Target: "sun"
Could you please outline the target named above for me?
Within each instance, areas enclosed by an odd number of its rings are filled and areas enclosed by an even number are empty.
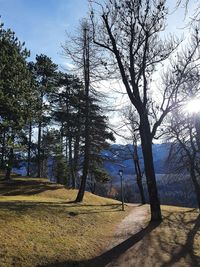
[[[189,101],[186,105],[186,111],[190,113],[196,113],[200,112],[200,100],[198,97],[197,99],[193,99]]]

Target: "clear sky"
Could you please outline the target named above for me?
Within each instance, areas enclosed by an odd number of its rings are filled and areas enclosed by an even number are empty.
[[[77,27],[81,18],[87,15],[88,7],[88,0],[0,0],[0,12],[1,20],[4,24],[6,28],[11,28],[16,34],[20,41],[25,41],[27,47],[31,52],[31,60],[34,60],[36,54],[40,54],[42,53],[52,58],[54,62],[60,65],[66,64],[66,60],[61,55],[62,50],[60,45],[65,43],[66,31],[73,32]],[[170,19],[169,31],[174,31],[176,27],[180,27],[182,19],[176,12]],[[168,0],[167,2],[173,9],[175,6],[176,0]]]
[[[1,20],[4,24],[5,28],[11,28],[16,34],[20,41],[25,41],[26,46],[31,52],[31,60],[34,60],[36,54],[40,54],[42,53],[52,58],[55,63],[63,65],[66,60],[60,55],[62,50],[61,46],[65,41],[66,31],[72,32],[78,25],[80,19],[86,15],[88,9],[87,0],[0,0],[0,12]]]

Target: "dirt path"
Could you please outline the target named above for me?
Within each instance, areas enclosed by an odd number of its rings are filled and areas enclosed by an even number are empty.
[[[149,206],[147,205],[142,206],[136,205],[132,205],[132,210],[129,214],[117,227],[115,235],[104,253],[89,262],[92,264],[85,266],[106,267],[185,267],[200,267],[199,245],[198,241],[200,237],[200,215],[191,210],[181,211],[177,212],[177,209],[170,207],[163,213],[164,219],[162,222],[149,222],[150,216]]]
[[[142,248],[140,248],[142,244],[142,236],[135,236],[135,240],[131,238],[136,234],[140,232],[146,227],[149,217],[149,206],[147,205],[130,205],[134,207],[133,208],[129,215],[119,224],[116,230],[116,233],[108,248],[108,250],[118,246],[119,244],[121,248],[123,251],[123,245],[125,251],[116,259],[113,260],[109,263],[105,265],[106,267],[123,266],[137,266],[136,264],[134,255],[137,255],[137,252]],[[133,257],[130,257],[130,253],[131,253]],[[127,247],[130,245],[130,248]]]
[[[90,260],[90,265],[88,264],[85,266],[106,267],[113,267],[117,266],[132,267],[130,266],[137,267],[143,267],[143,265],[135,265],[138,257],[138,253],[137,252],[141,251],[141,246],[144,242],[141,240],[153,229],[152,225],[148,225],[149,217],[149,205],[140,206],[142,205],[132,205],[132,210],[118,226],[115,234],[112,241],[110,243],[105,252],[91,261]]]
[[[121,243],[125,240],[126,240],[130,237],[144,228],[148,219],[149,210],[149,206],[145,205],[137,205],[131,204],[133,205],[128,204],[134,208],[132,210],[127,217],[126,216],[118,226],[116,230],[116,232],[113,239],[110,244],[108,248],[109,249]]]

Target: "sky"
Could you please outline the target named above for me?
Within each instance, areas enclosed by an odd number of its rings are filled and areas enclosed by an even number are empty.
[[[3,22],[5,28],[11,28],[16,34],[19,40],[25,43],[26,48],[31,51],[31,60],[35,59],[36,54],[45,54],[50,57],[57,64],[62,66],[66,64],[66,59],[61,55],[62,53],[61,44],[65,44],[66,32],[72,32],[77,28],[81,18],[87,15],[88,5],[86,0],[0,0],[0,10],[1,22]]]
[[[11,28],[16,34],[19,40],[25,43],[26,48],[31,51],[31,56],[30,60],[34,61],[36,54],[44,54],[50,57],[54,63],[58,64],[60,68],[69,69],[69,63],[66,58],[62,55],[62,50],[61,45],[65,43],[66,37],[66,32],[74,34],[73,33],[78,27],[80,20],[88,14],[88,0],[0,0],[0,21],[4,23],[4,28]],[[181,9],[176,12],[172,12],[175,7],[175,0],[166,0],[170,5],[170,18],[168,21],[168,33],[175,33],[180,35],[183,30],[184,20],[184,13]],[[115,105],[122,105],[122,102],[127,102],[127,99],[115,92],[114,94],[114,101]],[[111,113],[112,122],[113,122],[119,125],[119,114],[115,113]],[[120,87],[117,82],[113,87],[117,87],[118,91]]]
[[[78,27],[80,19],[87,15],[88,9],[88,0],[0,0],[0,19],[4,24],[5,28],[11,28],[16,34],[20,41],[25,42],[26,46],[31,52],[31,60],[35,59],[36,54],[45,54],[52,58],[53,61],[59,65],[66,65],[66,60],[62,55],[61,44],[65,44],[66,32],[72,32]],[[181,18],[180,14],[176,14],[170,17],[169,31],[175,31],[181,25]],[[175,7],[175,0],[168,0],[171,6]]]

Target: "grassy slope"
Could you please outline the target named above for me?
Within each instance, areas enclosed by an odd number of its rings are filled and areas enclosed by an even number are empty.
[[[85,202],[81,204],[70,203],[76,196],[76,190],[66,190],[62,186],[48,183],[44,180],[29,179],[29,183],[23,179],[15,179],[13,184],[6,184],[0,183],[0,266],[33,266],[53,263],[57,266],[61,266],[57,262],[82,262],[89,266],[88,260],[100,255],[112,236],[116,225],[127,213],[120,212],[120,207],[118,202],[103,198],[98,197],[86,192]],[[152,231],[145,236],[142,241],[142,249],[136,250],[134,246],[129,247],[129,254],[121,261],[125,262],[130,257],[133,264],[129,266],[146,266],[150,267],[155,266],[200,266],[200,214],[194,209],[166,206],[162,206],[162,211],[164,219],[162,223]]]
[[[91,258],[101,253],[102,250],[110,239],[117,223],[128,213],[121,212],[119,202],[112,200],[95,196],[87,192],[83,203],[79,204],[69,203],[74,200],[77,193],[77,190],[66,190],[63,186],[55,184],[51,184],[42,179],[29,179],[28,182],[22,178],[16,178],[11,183],[6,184],[0,181],[0,266],[35,266],[43,264],[67,261],[80,261]]]

